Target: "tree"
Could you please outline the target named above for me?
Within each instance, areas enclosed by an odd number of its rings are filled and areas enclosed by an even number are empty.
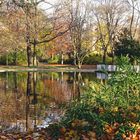
[[[66,1],[64,0],[62,4],[66,10],[66,14],[68,15],[67,21],[70,23],[71,21],[72,26],[70,29],[69,33],[70,35],[70,40],[73,47],[73,52],[74,64],[79,66],[77,67],[80,68],[83,62],[83,61],[90,51],[93,49],[94,45],[93,41],[91,40],[93,39],[92,32],[92,25],[90,16],[89,3],[90,5],[89,1],[77,0],[72,0]]]
[[[138,32],[137,31],[140,20],[140,7],[139,9],[140,2],[137,0],[127,0],[125,1],[129,9],[127,17],[127,21],[128,23],[127,27],[129,31],[132,38],[135,38],[137,36]]]
[[[99,45],[101,48],[103,52],[103,57],[102,59],[103,63],[106,63],[106,57],[109,52],[111,52],[112,56],[112,64],[114,61],[114,42],[118,33],[120,28],[121,28],[120,25],[123,26],[123,22],[125,21],[123,18],[126,12],[125,13],[126,9],[125,3],[121,0],[119,1],[113,0],[98,0],[96,4],[93,4],[96,6],[93,6],[93,13],[95,17],[96,21],[96,26],[97,36],[99,39],[98,44],[101,44],[101,46]]]
[[[118,41],[116,41],[115,46],[115,55],[118,56],[127,56],[127,54],[133,63],[135,59],[136,60],[140,59],[140,52],[139,54],[140,50],[140,43],[133,38],[132,37],[130,31],[126,28],[124,29],[123,29],[121,34],[120,35],[118,39]]]
[[[70,33],[69,31],[63,34],[64,35],[59,36],[52,41],[54,45],[55,53],[58,55],[60,55],[61,63],[62,65],[64,62],[64,55],[70,54],[73,51],[71,42],[70,37]],[[54,24],[55,27],[53,28],[58,29],[54,31],[54,34],[58,34],[63,28],[63,30],[67,30],[67,28],[68,28],[70,24],[66,19],[66,13],[64,12],[67,12],[63,9],[64,10],[60,10],[64,7],[62,5],[62,7],[60,6],[54,13],[57,17]]]
[[[41,13],[38,7],[39,4],[44,2],[47,3],[49,3],[44,0],[32,0],[28,1],[22,0],[23,1],[12,0],[13,3],[23,11],[25,18],[25,37],[27,52],[28,66],[31,66],[32,64],[32,55],[33,57],[33,64],[36,65],[36,46],[40,45],[41,44],[47,43],[51,41],[59,36],[63,35],[65,33],[69,30],[70,26],[68,26],[68,28],[64,30],[62,29],[59,33],[55,34],[54,33],[55,30],[58,30],[54,28],[53,24],[56,19],[56,17],[48,17],[44,14],[46,13]],[[45,21],[45,25],[43,22],[43,24],[39,22]],[[42,17],[42,16],[44,17],[40,19],[37,17]],[[32,50],[32,44],[33,46],[33,53]],[[61,26],[62,27],[61,25],[59,28],[59,30]],[[39,26],[42,25],[41,27]]]
[[[60,57],[61,61],[61,64],[64,64],[64,55],[68,55],[67,54],[72,52],[72,47],[69,40],[69,34],[64,34],[64,35],[59,37],[54,40],[54,43],[56,54],[60,55],[61,59]]]

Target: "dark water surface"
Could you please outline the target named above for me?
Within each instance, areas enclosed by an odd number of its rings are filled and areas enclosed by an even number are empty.
[[[64,109],[61,107],[73,99],[77,98],[86,91],[88,87],[93,87],[98,86],[98,83],[102,80],[99,80],[106,77],[98,73],[91,73],[61,72],[58,73],[56,72],[7,72],[5,73],[0,73],[0,131],[25,131],[43,127],[47,127],[49,123],[52,123],[59,120],[64,113]]]

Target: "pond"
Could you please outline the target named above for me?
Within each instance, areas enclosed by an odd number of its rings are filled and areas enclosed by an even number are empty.
[[[83,72],[85,73],[67,72],[12,72],[7,72],[3,73],[0,73],[0,131],[11,132],[18,132],[18,131],[22,132],[32,130],[38,128],[47,127],[49,124],[59,120],[64,113],[63,106],[68,103],[73,99],[78,98],[90,87],[98,86],[98,83],[102,82],[102,78],[106,78],[107,77],[99,73],[91,73]]]

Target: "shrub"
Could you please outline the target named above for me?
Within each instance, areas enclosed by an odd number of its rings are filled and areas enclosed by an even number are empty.
[[[52,58],[48,59],[48,61],[46,61],[50,64],[58,64],[60,60],[59,56],[54,56],[53,60]]]
[[[59,135],[56,137],[67,137],[71,138],[73,135],[74,139],[77,135],[77,139],[83,139],[83,137],[90,138],[96,137],[98,139],[107,139],[104,137],[109,137],[112,139],[119,140],[124,139],[127,137],[132,137],[132,134],[136,133],[137,128],[138,129],[140,121],[140,84],[140,74],[135,71],[130,63],[128,58],[121,57],[118,61],[118,71],[113,74],[111,78],[107,81],[105,85],[101,85],[99,89],[95,90],[91,90],[86,94],[84,94],[78,101],[78,99],[72,102],[67,106],[65,115],[59,124]],[[92,132],[92,136],[88,135]],[[72,133],[71,135],[68,133]]]
[[[17,52],[16,53],[16,59],[15,57],[15,53],[12,52],[12,53],[2,55],[0,58],[0,64],[6,64],[7,59],[6,61],[7,58],[8,60],[8,65],[15,65],[15,58],[16,60],[16,64],[19,65],[23,65],[27,63],[27,60],[26,51],[19,51]]]
[[[102,56],[99,54],[95,54],[93,53],[89,55],[90,56],[85,57],[83,64],[101,64],[102,62]],[[112,62],[112,61],[111,57],[109,57],[107,56],[106,62],[107,64],[111,64]]]

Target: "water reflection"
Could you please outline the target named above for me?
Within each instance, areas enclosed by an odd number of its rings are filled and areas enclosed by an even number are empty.
[[[77,72],[70,73],[62,72],[58,73],[54,72],[43,73],[37,72],[31,72],[25,73],[21,72],[15,73],[17,72],[9,72],[11,73],[5,72],[7,73],[0,73],[0,131],[25,131],[35,129],[39,127],[44,127],[48,126],[48,123],[51,123],[60,119],[61,115],[63,115],[64,111],[60,106],[67,103],[73,99],[81,96],[89,85],[93,85],[100,80],[96,78],[96,73],[75,73]]]

